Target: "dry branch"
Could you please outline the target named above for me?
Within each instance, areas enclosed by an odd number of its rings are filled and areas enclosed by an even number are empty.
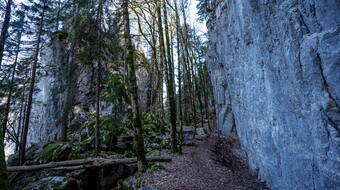
[[[96,158],[88,158],[86,159],[72,160],[57,162],[52,162],[45,164],[38,165],[22,166],[18,166],[8,167],[7,170],[9,172],[20,172],[37,171],[46,169],[61,170],[76,170],[88,168],[101,167],[120,164],[132,164],[137,162],[137,158],[112,159]],[[151,162],[168,162],[172,161],[170,157],[150,157],[146,159]]]

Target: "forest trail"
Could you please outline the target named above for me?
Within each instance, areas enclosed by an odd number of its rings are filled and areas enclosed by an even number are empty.
[[[256,179],[256,177],[250,175],[240,162],[239,160],[233,162],[242,166],[236,166],[239,171],[233,171],[220,162],[221,158],[213,151],[217,143],[224,144],[219,141],[216,134],[213,134],[205,140],[201,141],[196,140],[194,146],[187,146],[183,147],[183,155],[174,155],[172,162],[168,163],[162,164],[165,168],[165,169],[152,172],[148,172],[139,177],[137,181],[143,182],[143,186],[151,187],[156,190],[227,190],[266,189],[264,185]],[[235,167],[235,164],[230,164],[234,167]]]

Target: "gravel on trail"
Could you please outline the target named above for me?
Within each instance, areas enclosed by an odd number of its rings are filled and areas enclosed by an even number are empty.
[[[248,171],[240,160],[232,161],[233,163],[231,167],[235,166],[235,163],[239,165],[236,172],[231,168],[226,167],[221,160],[226,158],[216,158],[220,156],[214,149],[216,149],[218,143],[220,143],[219,149],[223,154],[227,154],[232,151],[227,150],[228,146],[221,146],[229,143],[221,143],[216,135],[212,134],[208,139],[201,141],[195,141],[195,146],[187,146],[183,147],[183,155],[178,154],[172,155],[172,162],[162,164],[166,169],[143,173],[134,179],[136,184],[136,181],[144,186],[151,187],[156,190],[249,190],[258,190],[267,189],[264,184],[257,180],[255,176],[250,175]],[[227,159],[236,158],[233,154],[232,156],[227,156]],[[221,141],[227,141],[227,138],[223,139]],[[220,150],[224,148],[226,150]]]

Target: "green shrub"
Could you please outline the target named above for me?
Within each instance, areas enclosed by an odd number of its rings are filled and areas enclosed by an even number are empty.
[[[72,150],[72,146],[70,142],[56,142],[58,143],[49,144],[43,148],[43,150],[39,156],[38,155],[37,161],[40,163],[44,163],[54,161],[61,161],[69,159],[69,155],[71,154]]]

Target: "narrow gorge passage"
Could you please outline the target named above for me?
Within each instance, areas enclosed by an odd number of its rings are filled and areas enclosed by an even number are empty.
[[[339,190],[340,180],[340,0],[0,0],[0,190],[247,190]]]

